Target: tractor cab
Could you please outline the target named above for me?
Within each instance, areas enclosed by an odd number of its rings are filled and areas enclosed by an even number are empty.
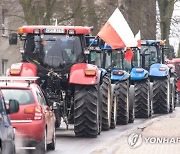
[[[113,69],[125,70],[126,72],[130,72],[132,68],[136,67],[140,67],[140,53],[138,49],[136,48],[132,48],[126,47],[128,48],[123,48],[114,50],[110,49],[105,49],[104,52],[104,61],[103,59],[104,64],[103,64],[106,69],[109,68],[112,70]]]
[[[65,69],[70,70],[71,65],[85,61],[84,52],[83,52],[86,45],[84,39],[84,35],[86,35],[90,33],[90,28],[86,27],[56,26],[24,26],[18,29],[18,36],[19,34],[21,40],[23,40],[23,46],[22,61],[25,62],[29,62],[37,64],[35,65],[40,65],[45,68],[48,69],[52,69],[58,72]]]
[[[142,40],[141,43],[141,51],[142,61],[142,65],[144,69],[149,70],[151,65],[154,64],[158,63],[163,64],[164,64],[164,55],[165,43],[163,41],[151,40]]]

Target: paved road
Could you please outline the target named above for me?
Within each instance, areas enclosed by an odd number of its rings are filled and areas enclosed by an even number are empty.
[[[108,131],[103,132],[96,138],[79,138],[75,137],[73,130],[73,125],[72,127],[71,125],[69,130],[66,130],[64,126],[64,128],[59,128],[56,133],[57,137],[56,150],[47,152],[47,154],[73,154],[88,154],[92,153],[98,149],[104,148],[104,147],[108,146],[113,143],[113,141],[120,137],[124,134],[130,131],[132,131],[138,129],[142,129],[148,125],[158,120],[159,120],[160,117],[168,115],[153,115],[154,116],[150,119],[136,119],[134,123],[133,124],[123,125],[124,126],[120,125],[115,128],[115,129]],[[176,114],[176,112],[180,112],[180,107],[177,107],[175,112],[173,114]],[[171,115],[170,113],[168,116]]]

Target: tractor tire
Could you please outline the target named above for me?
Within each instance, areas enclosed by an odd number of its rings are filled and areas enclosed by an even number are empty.
[[[148,118],[150,114],[150,84],[148,79],[140,81],[138,81],[134,83],[135,91],[135,117],[138,118]]]
[[[173,83],[170,84],[170,111],[168,112],[172,113],[174,111],[175,105],[175,82],[173,79]]]
[[[117,124],[121,125],[125,125],[128,124],[129,118],[129,81],[127,80],[119,82],[118,82],[116,86],[117,96],[117,102],[118,106],[117,113]]]
[[[174,108],[176,108],[178,101],[177,97],[178,98],[177,84],[177,74],[175,73],[173,73],[174,81],[175,82],[174,85],[175,94],[174,95]]]
[[[134,109],[130,110],[129,111],[129,123],[134,123],[135,117],[135,113]]]
[[[175,109],[178,103],[178,97],[177,84],[177,79],[175,79],[175,90],[174,103],[174,107]]]
[[[108,76],[109,75],[105,75],[102,80],[101,89],[101,93],[102,93],[101,97],[102,111],[102,130],[104,131],[108,131],[110,129],[111,119],[111,82]]]
[[[114,90],[113,94],[112,98],[113,96],[112,101],[113,105],[112,103],[111,117],[111,124],[110,128],[113,129],[116,127],[117,121],[117,107],[118,103],[117,105],[117,99],[116,90]]]
[[[153,82],[153,109],[154,113],[161,113],[165,114],[169,113],[170,107],[170,81],[168,76],[167,78],[159,79],[155,79]]]
[[[76,136],[81,137],[97,137],[100,131],[99,105],[99,93],[98,86],[96,85],[88,86],[77,86],[75,87],[74,102],[74,131]]]
[[[55,126],[56,128],[60,127],[61,123],[61,119],[59,111],[55,111],[54,114],[55,112],[56,121],[55,122]]]

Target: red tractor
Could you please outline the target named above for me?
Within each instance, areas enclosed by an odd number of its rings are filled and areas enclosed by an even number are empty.
[[[175,58],[171,59],[167,59],[166,62],[168,66],[168,67],[172,68],[173,71],[174,69],[174,73],[175,75],[177,80],[176,84],[177,88],[176,88],[178,96],[178,102],[180,102],[180,58]]]
[[[69,123],[74,123],[74,131],[76,136],[82,136],[95,137],[100,133],[101,129],[107,130],[110,128],[111,102],[111,84],[105,73],[98,69],[98,67],[92,64],[88,64],[89,56],[89,51],[87,47],[87,41],[86,36],[89,36],[91,29],[90,27],[74,26],[24,26],[18,29],[18,34],[11,34],[9,38],[9,44],[17,44],[17,35],[23,43],[22,62],[17,64],[13,64],[9,70],[9,76],[36,76],[40,77],[37,82],[43,90],[47,98],[51,103],[56,116],[56,127],[59,127],[62,119],[67,125],[67,129]]]

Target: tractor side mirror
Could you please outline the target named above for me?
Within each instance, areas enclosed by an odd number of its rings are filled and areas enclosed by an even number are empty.
[[[9,114],[15,113],[19,111],[19,102],[17,100],[11,99],[9,101],[9,109],[7,111],[8,115]]]
[[[17,44],[17,40],[18,36],[17,38],[17,33],[13,33],[9,34],[9,44],[12,45],[16,45]]]

